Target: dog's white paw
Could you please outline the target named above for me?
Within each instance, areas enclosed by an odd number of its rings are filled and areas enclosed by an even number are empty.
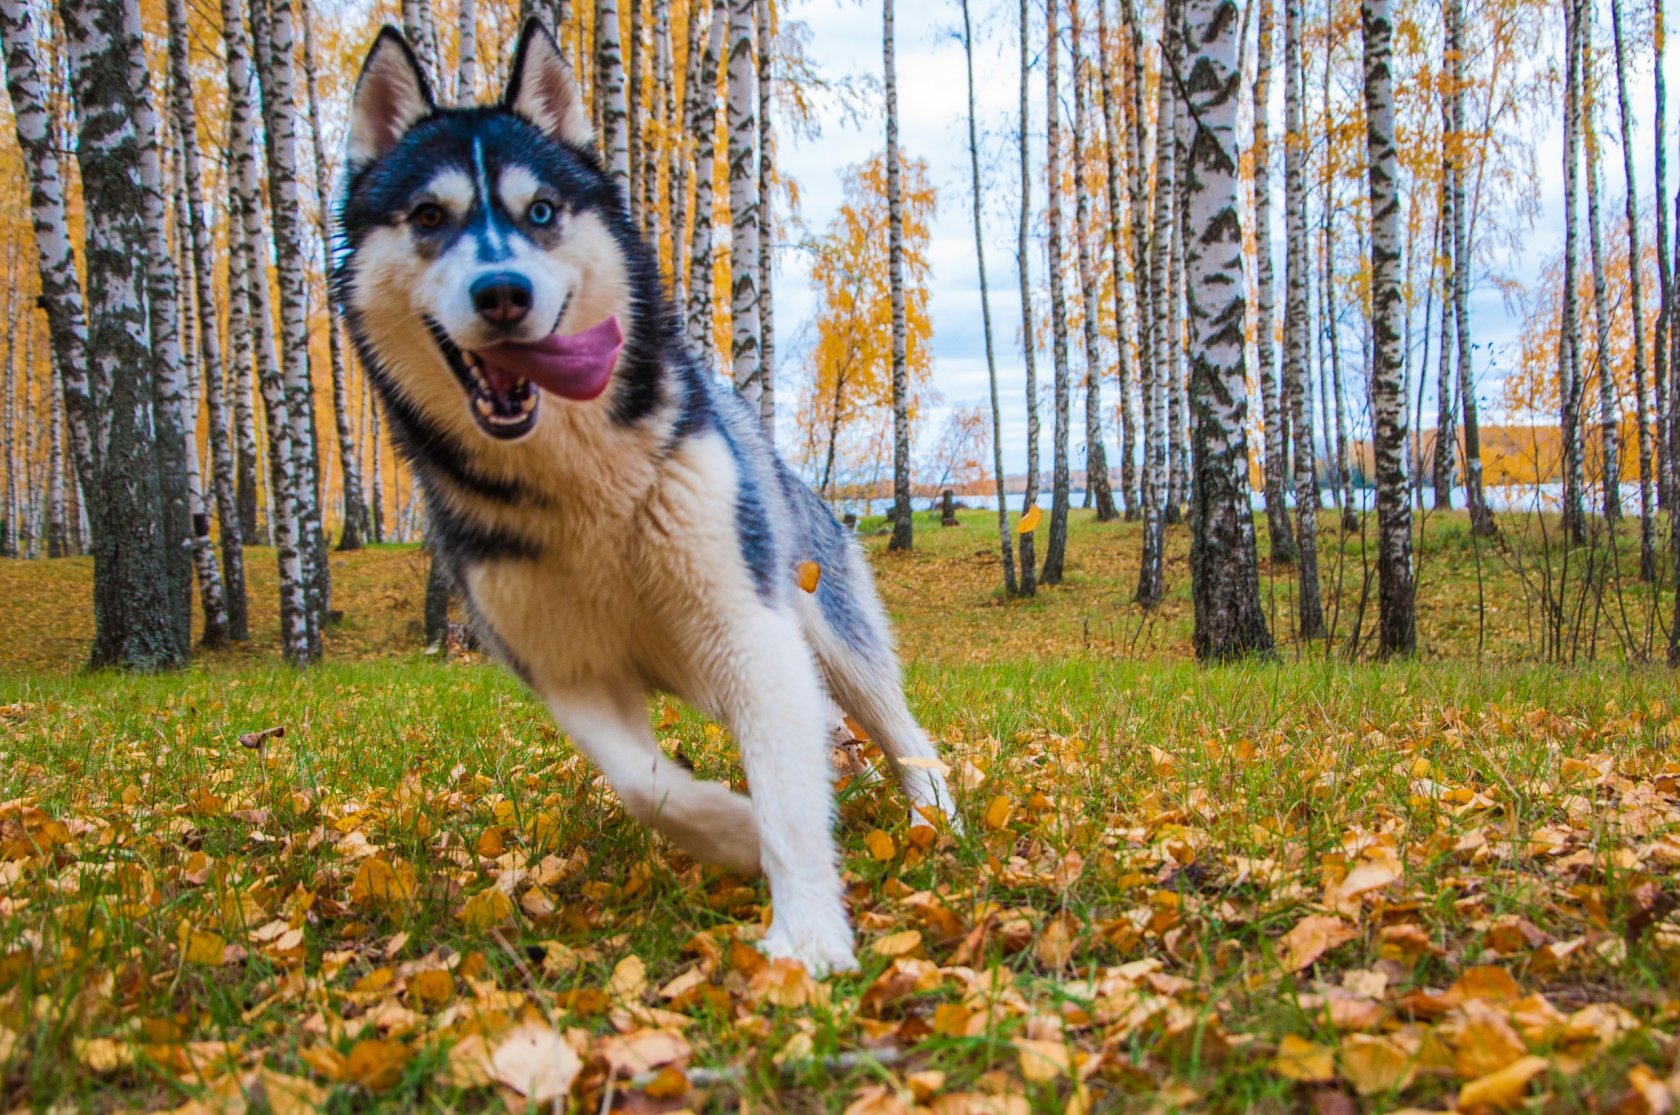
[[[843,922],[837,927],[807,926],[792,930],[778,917],[759,947],[771,959],[789,959],[799,961],[813,979],[822,979],[833,974],[856,972],[858,967],[852,946],[852,935],[849,927]]]

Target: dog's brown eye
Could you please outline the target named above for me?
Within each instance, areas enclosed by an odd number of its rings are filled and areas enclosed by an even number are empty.
[[[442,207],[434,203],[424,203],[417,207],[411,215],[411,219],[416,226],[424,230],[433,231],[442,227],[448,217]]]
[[[531,204],[527,212],[527,218],[533,226],[540,227],[548,226],[554,221],[556,214],[554,206],[547,201],[539,199]]]

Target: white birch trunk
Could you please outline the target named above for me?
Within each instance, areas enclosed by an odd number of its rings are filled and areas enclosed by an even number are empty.
[[[367,515],[356,439],[352,428],[347,384],[348,362],[336,310],[329,299],[327,322],[332,399],[340,462],[340,477],[343,494],[343,520],[339,550],[349,551],[361,548],[367,529]],[[320,119],[316,58],[309,4],[302,5],[306,101],[312,140],[314,183],[317,195],[316,230],[322,245],[322,275],[330,286],[333,268],[330,211],[332,203],[327,160]],[[457,93],[460,100],[471,98],[472,75],[464,62]],[[464,0],[463,9],[470,8],[473,0]]]
[[[1187,0],[1188,62],[1185,84],[1188,115],[1197,122],[1184,169],[1189,211],[1185,258],[1188,311],[1192,339],[1189,399],[1195,472],[1191,482],[1192,572],[1195,606],[1194,643],[1199,659],[1218,662],[1271,651],[1272,643],[1260,603],[1254,522],[1249,501],[1245,327],[1246,317],[1239,204],[1237,117],[1240,85],[1239,14],[1234,0]]]
[[[1172,324],[1169,289],[1177,218],[1176,116],[1178,108],[1174,81],[1158,81],[1156,148],[1153,212],[1149,265],[1151,318],[1149,351],[1140,384],[1143,399],[1144,465],[1140,496],[1143,507],[1143,543],[1136,603],[1152,609],[1165,597],[1164,560],[1166,504],[1168,493],[1166,419],[1166,394],[1172,378],[1165,364],[1175,345],[1168,339]],[[1182,44],[1180,33],[1181,0],[1168,0],[1163,14],[1162,71],[1167,74],[1177,67]]]
[[[961,0],[968,113],[968,140],[971,176],[971,201],[980,297],[990,392],[992,425],[993,471],[1002,575],[1006,594],[1012,597],[1018,593],[1012,544],[1010,539],[1002,445],[1001,407],[987,279],[982,206],[982,180],[980,167],[973,56],[973,32],[968,0]]]
[[[903,282],[903,235],[898,138],[898,106],[895,58],[894,0],[883,0],[883,65],[886,107],[886,162],[889,217],[889,277],[892,325],[893,494],[893,527],[888,550],[910,550],[913,545],[910,478],[910,443],[906,323]],[[739,5],[747,0],[734,0]]]
[[[1602,516],[1612,525],[1621,519],[1620,480],[1620,398],[1610,357],[1611,311],[1606,277],[1600,200],[1601,190],[1601,150],[1599,138],[1596,56],[1592,43],[1591,3],[1582,5],[1582,90],[1585,103],[1582,119],[1586,175],[1587,220],[1593,291],[1596,362],[1599,384],[1599,417]],[[1629,272],[1636,273],[1639,265],[1633,261]]]
[[[1096,510],[1097,520],[1107,522],[1117,518],[1103,437],[1101,377],[1103,373],[1098,318],[1098,273],[1092,250],[1093,226],[1089,196],[1082,179],[1087,138],[1088,74],[1084,58],[1084,29],[1078,0],[1069,0],[1072,84],[1074,95],[1074,122],[1071,135],[1071,149],[1076,198],[1074,232],[1076,247],[1076,264],[1082,300],[1085,377],[1086,490]],[[1123,335],[1118,347],[1124,349]]]
[[[1633,330],[1637,470],[1640,506],[1640,579],[1650,582],[1656,578],[1656,508],[1652,469],[1652,446],[1650,432],[1649,370],[1643,324],[1645,302],[1642,242],[1639,225],[1638,180],[1635,170],[1632,124],[1626,74],[1630,63],[1624,35],[1622,0],[1611,0],[1611,14],[1624,179],[1626,190],[1625,216],[1627,222],[1630,266],[1629,273],[1631,318],[1639,326]],[[1656,209],[1661,214],[1665,208],[1660,197]]]
[[[1305,147],[1301,30],[1303,0],[1285,0],[1285,112],[1286,300],[1284,334],[1285,347],[1282,390],[1289,415],[1294,460],[1297,560],[1297,634],[1306,640],[1323,636],[1325,629],[1318,574],[1316,534],[1318,500],[1313,434],[1312,378],[1309,368],[1309,285],[1310,265],[1306,210]]]
[[[458,0],[457,36],[458,54],[454,99],[461,104],[473,103],[476,94],[477,54],[476,34],[477,14],[476,0]],[[306,57],[314,53],[307,48],[311,38],[309,8],[306,3],[303,10],[306,46]],[[306,71],[311,89],[315,84],[315,64],[306,61]],[[312,96],[311,121],[317,116]]]
[[[760,412],[762,426],[771,443],[775,443],[775,394],[773,289],[776,227],[774,216],[774,166],[775,150],[771,125],[773,86],[772,0],[756,0],[758,124],[759,140],[757,195],[759,228],[758,285]]]
[[[714,229],[713,200],[717,153],[716,91],[719,65],[729,21],[729,0],[714,0],[710,27],[700,65],[699,79],[689,98],[691,128],[697,138],[695,208],[690,256],[687,318],[689,339],[704,362],[710,364],[714,353],[712,292],[713,280],[712,246]]]
[[[1580,40],[1580,0],[1564,0],[1565,36],[1564,178],[1565,242],[1562,307],[1559,349],[1560,411],[1564,481],[1563,514],[1565,532],[1577,545],[1586,541],[1584,470],[1580,426],[1582,394],[1579,348],[1579,317],[1575,290],[1578,252],[1576,215],[1577,175],[1580,153],[1580,67],[1582,50]]]
[[[1098,27],[1097,59],[1099,112],[1104,127],[1108,213],[1107,239],[1112,273],[1115,327],[1117,338],[1117,390],[1119,397],[1118,463],[1120,471],[1121,501],[1127,521],[1135,517],[1137,508],[1135,373],[1132,364],[1134,353],[1143,349],[1127,312],[1125,273],[1126,240],[1124,233],[1126,180],[1121,172],[1122,131],[1129,135],[1124,109],[1114,87],[1112,59],[1126,51],[1111,52],[1106,0],[1096,0]],[[1141,256],[1132,264],[1137,268],[1144,266]]]
[[[185,647],[178,638],[165,547],[174,536],[163,524],[155,417],[155,369],[145,308],[146,191],[141,168],[144,140],[137,127],[141,114],[134,78],[145,60],[136,0],[65,0],[57,6],[69,46],[71,86],[80,132],[76,146],[84,199],[90,300],[87,357],[98,369],[94,382],[108,386],[109,395],[95,399],[110,416],[101,472],[92,488],[95,547],[95,637],[90,663],[152,670],[181,664]]]
[[[1018,34],[1019,60],[1018,134],[1020,200],[1018,211],[1016,257],[1022,318],[1022,336],[1027,426],[1027,460],[1022,509],[1023,517],[1037,506],[1040,481],[1039,453],[1040,429],[1035,332],[1030,274],[1030,240],[1032,167],[1030,153],[1030,0],[1020,0]],[[1037,578],[1034,533],[1026,530],[1019,535],[1019,570],[1021,595],[1029,597],[1036,595]]]
[[[1254,0],[1258,5],[1257,56],[1253,102],[1253,145],[1257,290],[1256,307],[1257,353],[1264,436],[1265,501],[1271,559],[1275,562],[1293,562],[1295,554],[1294,537],[1285,495],[1286,481],[1285,421],[1278,383],[1276,346],[1274,342],[1275,305],[1275,281],[1273,256],[1269,124],[1271,77],[1274,48],[1274,0]]]
[[[762,383],[759,343],[760,331],[758,288],[760,257],[756,151],[756,81],[754,11],[756,0],[730,0],[727,85],[727,151],[730,191],[731,239],[732,378],[735,389],[755,410],[759,408]]]
[[[1409,655],[1416,650],[1415,585],[1411,553],[1411,515],[1407,469],[1407,405],[1402,380],[1403,351],[1406,346],[1402,318],[1399,163],[1395,147],[1395,107],[1391,65],[1393,30],[1389,0],[1363,0],[1362,12],[1369,195],[1371,220],[1370,253],[1372,284],[1372,352],[1371,393],[1378,518],[1379,655]]]
[[[1053,394],[1052,502],[1045,556],[1039,571],[1039,583],[1050,585],[1061,584],[1064,573],[1068,518],[1070,510],[1070,386],[1069,345],[1064,287],[1061,171],[1062,167],[1060,114],[1058,0],[1050,0],[1046,7],[1046,45],[1047,151],[1046,156],[1048,264],[1054,371]]]
[[[617,0],[595,0],[596,70],[601,110],[601,143],[606,166],[620,192],[621,201],[628,206],[631,192],[628,109]]]

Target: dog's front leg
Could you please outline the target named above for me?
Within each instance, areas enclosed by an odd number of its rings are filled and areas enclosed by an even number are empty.
[[[710,662],[712,705],[737,738],[747,775],[760,843],[760,862],[770,885],[774,917],[763,947],[770,957],[798,959],[815,976],[855,969],[851,931],[844,908],[833,829],[834,803],[829,754],[829,703],[814,661],[794,618],[765,607],[754,619],[717,636]]]
[[[545,699],[557,723],[568,733],[574,745],[596,764],[635,819],[656,829],[680,849],[699,860],[742,871],[755,871],[759,865],[759,845],[749,800],[720,784],[696,780],[688,769],[662,754],[648,720],[645,696],[639,687],[625,683],[614,686],[594,687],[551,694]]]

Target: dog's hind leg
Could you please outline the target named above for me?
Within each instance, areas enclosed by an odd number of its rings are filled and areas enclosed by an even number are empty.
[[[858,722],[870,739],[879,745],[912,806],[930,808],[942,815],[959,831],[961,827],[942,764],[931,741],[912,715],[904,699],[902,681],[897,664],[883,636],[878,645],[855,648],[839,637],[812,607],[807,611],[807,628],[833,699]]]
[[[569,734],[575,746],[596,764],[636,820],[657,830],[681,850],[699,860],[750,873],[760,868],[759,842],[751,802],[720,784],[697,780],[687,768],[662,754],[649,723],[644,693],[629,685],[613,690],[591,690],[552,696],[547,703],[557,723]]]

